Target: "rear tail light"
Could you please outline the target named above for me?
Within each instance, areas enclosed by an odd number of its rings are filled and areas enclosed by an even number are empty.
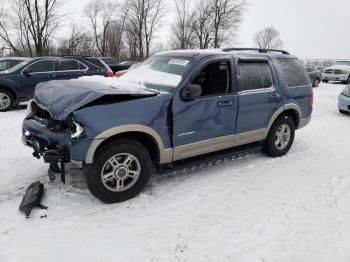
[[[114,77],[113,71],[110,71],[110,70],[106,72],[105,76],[108,77]]]
[[[309,98],[309,106],[312,110],[313,107],[314,101],[314,96],[313,89],[311,95]]]

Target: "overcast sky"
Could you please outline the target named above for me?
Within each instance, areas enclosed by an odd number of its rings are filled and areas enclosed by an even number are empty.
[[[281,37],[284,43],[284,48],[301,58],[320,59],[335,59],[346,58],[350,59],[350,0],[249,0],[250,4],[244,18],[238,33],[237,42],[238,46],[250,47],[254,44],[252,40],[255,32],[271,25],[278,29],[281,33]],[[66,0],[66,4],[63,8],[71,13],[74,9],[74,17],[80,17],[84,6],[89,1],[85,0]],[[172,0],[164,0],[168,5],[170,10],[175,10],[171,7],[173,3]],[[171,20],[168,14],[167,21]],[[165,25],[164,30],[168,29]]]

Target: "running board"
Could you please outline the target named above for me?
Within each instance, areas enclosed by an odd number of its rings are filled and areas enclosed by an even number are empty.
[[[178,161],[170,165],[163,165],[159,167],[157,174],[167,174],[180,171],[187,169],[192,169],[198,167],[200,168],[214,164],[217,164],[224,161],[230,161],[238,159],[249,156],[258,154],[262,151],[262,147],[261,143],[255,143],[247,145],[221,151],[200,156]]]

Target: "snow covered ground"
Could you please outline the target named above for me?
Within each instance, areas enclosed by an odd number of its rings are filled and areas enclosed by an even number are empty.
[[[349,163],[350,137],[350,116],[338,114],[337,97],[344,86],[339,84],[323,84],[315,90],[315,108],[311,124],[304,129],[297,131],[295,143],[288,155],[275,159],[260,154],[177,175],[154,176],[149,187],[137,198],[124,203],[111,205],[102,204],[91,196],[86,189],[80,186],[79,179],[68,177],[68,185],[62,185],[59,181],[49,184],[46,174],[47,166],[32,157],[30,148],[24,148],[20,141],[20,125],[25,114],[24,110],[0,114],[0,262],[27,261],[188,261],[235,261],[318,262],[329,261],[350,262],[350,167]],[[27,184],[37,180],[44,182],[47,191],[42,204],[49,206],[48,210],[34,210],[28,220],[17,210]],[[47,218],[39,218],[46,214]]]

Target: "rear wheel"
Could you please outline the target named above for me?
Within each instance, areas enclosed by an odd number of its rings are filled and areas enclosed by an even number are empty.
[[[295,125],[293,120],[288,115],[284,115],[279,117],[272,126],[269,132],[268,136],[265,141],[263,149],[266,154],[273,157],[277,157],[285,155],[290,149],[293,143],[295,134]]]
[[[95,197],[104,202],[109,203],[115,203],[125,201],[134,197],[142,191],[146,185],[150,177],[152,168],[152,164],[150,155],[144,146],[135,140],[126,138],[118,140],[103,147],[97,154],[98,154],[93,164],[84,168],[84,172],[89,190]]]
[[[313,83],[312,86],[314,87],[318,87],[320,82],[320,79],[318,78],[316,78]]]
[[[15,100],[14,97],[11,92],[8,91],[4,89],[0,89],[0,112],[3,112],[11,110],[13,108]]]
[[[343,110],[339,110],[340,113],[345,114],[349,114],[349,112]]]
[[[327,83],[330,81],[328,80],[322,80],[322,82]]]

